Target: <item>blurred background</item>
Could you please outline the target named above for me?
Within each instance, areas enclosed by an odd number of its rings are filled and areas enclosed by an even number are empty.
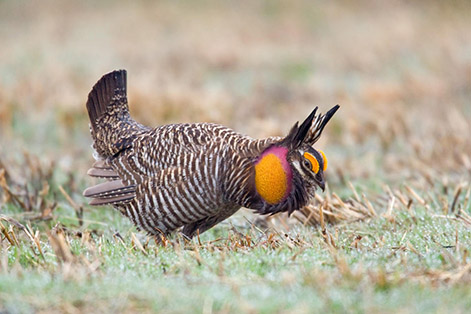
[[[324,112],[339,103],[342,108],[330,123],[317,146],[325,151],[329,160],[328,180],[332,188],[351,182],[365,185],[370,192],[380,190],[383,183],[399,185],[404,182],[461,182],[469,179],[471,166],[471,2],[467,1],[218,1],[44,1],[2,0],[0,6],[0,160],[10,165],[22,164],[26,152],[38,157],[40,165],[50,164],[66,173],[75,172],[79,187],[86,183],[85,172],[92,161],[85,102],[92,86],[106,72],[123,68],[128,71],[128,97],[133,115],[139,121],[152,126],[177,122],[214,122],[223,124],[254,137],[285,134],[295,121],[303,120],[316,105]]]

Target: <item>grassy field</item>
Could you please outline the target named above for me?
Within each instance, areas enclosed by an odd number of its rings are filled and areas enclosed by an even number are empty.
[[[471,311],[471,26],[471,6],[467,1],[361,2],[289,1],[222,1],[180,2],[45,1],[0,1],[0,255],[0,313],[49,312],[155,312],[178,313],[199,312],[302,313],[313,312],[394,313],[458,313]],[[149,126],[175,122],[206,121],[221,123],[253,137],[283,135],[317,105],[324,112],[337,103],[341,106],[317,145],[329,158],[328,189],[294,216],[257,217],[246,209],[190,242],[176,234],[160,245],[135,229],[130,222],[110,207],[91,208],[81,194],[94,181],[85,174],[92,161],[85,101],[90,88],[105,73],[118,68],[128,69],[128,86],[132,115]]]

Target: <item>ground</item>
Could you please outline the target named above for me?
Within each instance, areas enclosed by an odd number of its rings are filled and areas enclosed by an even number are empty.
[[[388,1],[327,1],[203,1],[199,2],[51,1],[32,2],[7,0],[0,2],[0,225],[0,312],[205,312],[385,312],[468,312],[471,308],[471,135],[471,7],[468,1]],[[190,242],[175,234],[160,245],[134,228],[128,220],[109,207],[93,208],[81,194],[84,188],[95,182],[84,174],[92,161],[85,100],[93,84],[105,73],[118,68],[128,69],[128,89],[132,115],[147,125],[181,122],[217,122],[254,137],[285,134],[296,120],[303,120],[316,104],[323,113],[337,103],[341,106],[316,146],[325,152],[329,161],[327,172],[328,189],[306,208],[289,218],[284,215],[261,219],[246,209]]]

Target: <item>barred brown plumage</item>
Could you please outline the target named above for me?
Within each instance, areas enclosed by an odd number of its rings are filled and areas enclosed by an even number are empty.
[[[174,124],[151,128],[142,125],[131,118],[126,97],[126,70],[118,70],[105,75],[96,83],[89,95],[87,103],[96,161],[88,172],[90,176],[104,178],[108,181],[86,189],[84,195],[92,198],[90,205],[112,205],[141,229],[153,235],[167,234],[181,227],[184,235],[190,237],[203,232],[229,217],[242,207],[252,209],[261,214],[273,214],[286,211],[290,213],[305,206],[317,187],[324,189],[324,156],[312,147],[319,138],[325,126],[340,106],[335,106],[324,115],[316,115],[317,107],[299,127],[297,122],[285,138],[273,137],[259,140],[242,135],[224,126],[210,123]]]

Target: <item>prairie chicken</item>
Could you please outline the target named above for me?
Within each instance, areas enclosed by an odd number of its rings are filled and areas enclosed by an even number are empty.
[[[209,123],[173,124],[150,128],[140,124],[132,119],[129,113],[126,92],[126,70],[118,70],[105,75],[97,82],[88,96],[87,107],[91,124],[90,128],[96,160],[87,175],[108,179],[107,181],[84,190],[84,196],[92,198],[90,205],[112,205],[141,229],[153,235],[166,235],[181,227],[184,235],[191,238],[198,232],[202,233],[232,215],[243,206],[261,214],[290,213],[305,206],[318,187],[325,190],[324,172],[327,166],[327,160],[324,154],[311,146],[319,139],[326,124],[338,109],[338,104],[324,115],[316,115],[317,106],[300,126],[296,123],[285,138],[273,137],[262,139],[252,139],[221,125]]]

